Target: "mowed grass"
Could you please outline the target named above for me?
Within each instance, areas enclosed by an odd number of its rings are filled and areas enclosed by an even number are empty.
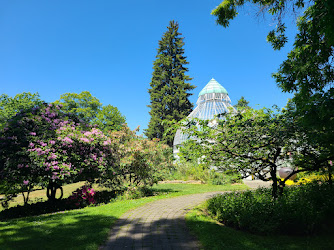
[[[159,184],[154,187],[155,196],[132,200],[120,200],[104,205],[69,211],[52,214],[16,219],[0,222],[0,249],[97,249],[106,239],[111,226],[122,214],[129,210],[155,200],[183,195],[214,191],[240,190],[248,188],[244,185],[225,185],[223,186],[199,184]]]
[[[205,213],[204,204],[194,209],[186,215],[186,219],[187,225],[200,241],[204,249],[210,250],[231,249],[235,250],[238,249],[248,249],[252,250],[267,249],[292,249],[290,250],[299,249],[334,249],[334,238],[332,233],[315,236],[299,236],[301,237],[280,235],[266,236],[257,235],[233,229],[216,222]]]

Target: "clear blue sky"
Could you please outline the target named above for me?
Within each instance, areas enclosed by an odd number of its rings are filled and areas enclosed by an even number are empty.
[[[274,23],[270,18],[256,18],[254,9],[245,7],[227,29],[215,24],[215,18],[209,14],[222,0],[171,0],[167,1],[147,0],[112,1],[108,0],[91,1],[86,0],[56,1],[34,0],[5,0],[0,2],[0,94],[4,93],[13,96],[22,92],[38,92],[43,100],[50,102],[57,100],[62,93],[89,91],[105,105],[110,104],[117,107],[126,116],[128,124],[132,129],[139,125],[145,130],[149,121],[149,99],[148,90],[158,43],[166,29],[170,20],[176,20],[180,26],[180,31],[185,38],[185,54],[189,63],[189,75],[194,79],[190,82],[196,86],[191,101],[195,104],[199,92],[212,77],[226,88],[234,105],[241,96],[245,97],[253,107],[270,107],[275,104],[283,108],[291,95],[282,93],[271,77],[291,49],[291,42],[281,51],[274,51],[266,41],[266,36]],[[288,32],[292,41],[295,30],[291,20]]]

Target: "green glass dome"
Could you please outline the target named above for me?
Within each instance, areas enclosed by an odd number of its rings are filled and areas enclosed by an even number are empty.
[[[208,83],[201,91],[198,96],[200,96],[206,94],[213,93],[217,93],[228,94],[228,93],[225,88],[218,83],[213,77]]]

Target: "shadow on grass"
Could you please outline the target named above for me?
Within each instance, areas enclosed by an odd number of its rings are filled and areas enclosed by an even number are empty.
[[[0,221],[5,221],[9,219],[25,217],[30,216],[35,216],[44,214],[71,210],[86,207],[84,206],[79,207],[67,198],[51,203],[47,201],[42,201],[29,204],[25,205],[19,205],[0,211]],[[102,204],[106,204],[110,202],[117,197],[122,195],[125,191],[116,191],[102,190],[96,192],[94,196],[95,204],[98,205]],[[142,194],[137,197],[130,197],[133,198],[138,198],[154,196],[180,192],[172,189],[166,188],[149,188],[141,190]]]
[[[88,214],[77,210],[78,211],[73,210],[67,214],[62,213],[51,215],[47,217],[42,216],[36,217],[21,218],[20,220],[12,220],[8,222],[0,222],[0,248],[3,249],[97,249],[99,245],[103,243],[110,229],[110,225],[117,219],[112,216],[105,216]]]
[[[177,193],[181,191],[171,189],[169,188],[156,188],[152,187],[154,188],[150,188],[150,194],[149,192],[148,196],[154,196],[168,194],[173,193]]]
[[[83,208],[84,206],[79,207],[72,201],[67,198],[65,199],[58,200],[54,202],[44,201],[33,203],[25,205],[19,205],[0,211],[0,221],[4,221],[10,219],[23,217],[40,215],[44,214],[71,210],[79,208]],[[101,191],[97,191],[94,197],[95,201],[97,205],[104,204],[108,203],[118,195],[119,195],[119,192],[113,191],[108,191],[105,190]]]
[[[329,232],[321,235],[313,236],[298,236],[276,235],[269,236],[257,235],[231,228],[217,223],[206,215],[199,209],[196,209],[187,215],[187,224],[194,235],[199,238],[205,249],[273,249],[333,249],[334,241],[333,234]]]

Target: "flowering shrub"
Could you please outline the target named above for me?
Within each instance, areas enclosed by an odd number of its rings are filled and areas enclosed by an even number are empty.
[[[113,174],[120,174],[122,177],[123,188],[127,189],[134,186],[139,187],[151,186],[164,178],[170,171],[172,167],[172,156],[170,147],[156,140],[149,140],[136,136],[135,131],[131,131],[128,127],[124,126],[122,130],[120,131],[110,133],[110,136],[117,146],[119,147],[117,148],[120,159],[120,166],[119,173],[114,172]]]
[[[123,190],[130,186],[137,186],[144,187],[153,184],[162,179],[171,166],[171,151],[169,147],[157,141],[140,138],[135,133],[125,126],[122,131],[110,133],[106,135],[98,129],[81,123],[76,117],[63,113],[60,106],[46,103],[44,106],[22,111],[10,120],[4,129],[0,131],[0,180],[8,201],[18,193],[23,193],[25,205],[28,201],[29,192],[36,186],[47,187],[47,195],[50,200],[55,200],[57,190],[62,191],[62,184],[80,181],[85,181],[106,186],[115,190]]]
[[[289,186],[301,185],[305,185],[311,183],[315,183],[320,182],[318,183],[323,183],[328,181],[328,175],[320,174],[312,174],[304,176],[297,181],[287,180],[285,184]]]
[[[88,205],[94,204],[96,203],[94,197],[95,193],[94,189],[90,186],[85,185],[80,188],[79,188],[72,193],[72,194],[67,200],[69,204],[72,204],[77,207],[84,207]]]
[[[60,106],[51,104],[45,105],[44,106],[22,111],[10,120],[5,128],[1,131],[0,154],[0,180],[5,183],[5,193],[8,198],[12,198],[14,194],[27,192],[28,195],[35,185],[50,186],[60,186],[65,183],[80,180],[87,180],[92,182],[99,178],[112,178],[112,173],[116,171],[117,162],[116,151],[110,139],[104,135],[100,130],[86,126],[80,122],[75,116],[68,115],[63,113]],[[51,192],[51,198],[55,200],[55,192]],[[25,199],[25,204],[28,200],[29,199]]]

